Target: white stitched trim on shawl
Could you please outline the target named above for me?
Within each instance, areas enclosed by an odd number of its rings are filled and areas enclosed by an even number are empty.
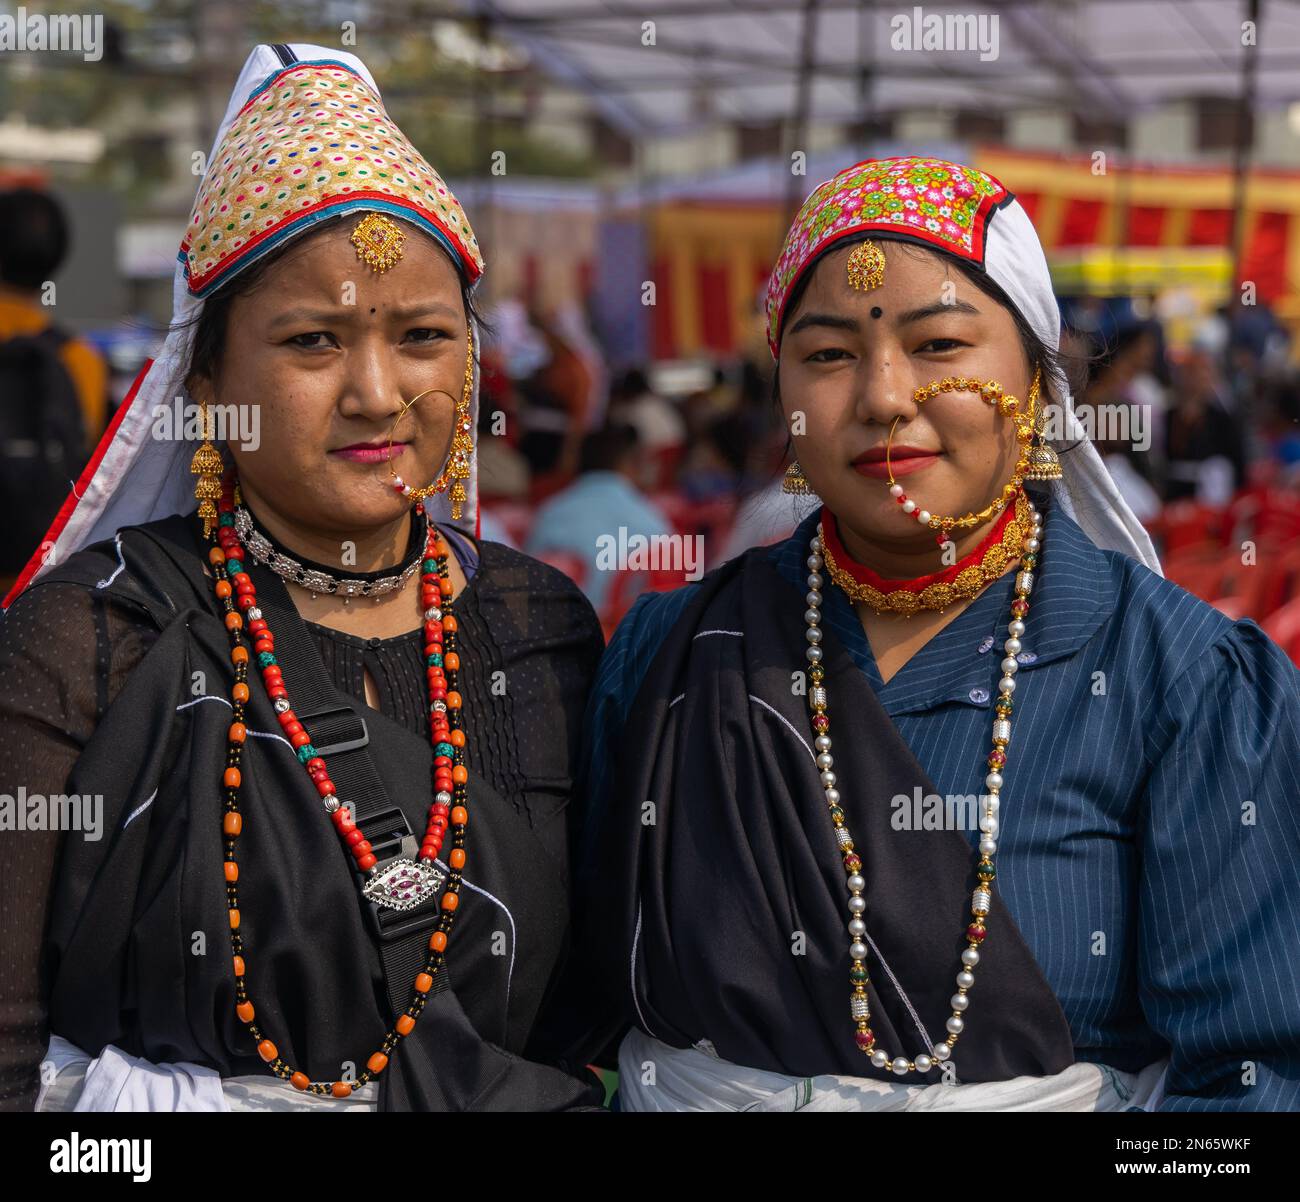
[[[96,589],[104,589],[110,586],[119,574],[125,570],[125,565],[121,542],[121,532],[114,536],[114,543],[118,558],[118,566],[108,578],[98,581],[96,585]]]
[[[193,705],[208,701],[215,701],[226,705],[233,710],[232,704],[225,698],[214,695],[203,695],[189,702],[176,706],[178,712]],[[282,743],[291,751],[295,750],[284,736],[273,732],[266,732],[249,729],[246,733],[251,736],[272,739]]]
[[[630,961],[630,979],[632,998],[643,1028],[653,1038],[654,1036],[642,1012],[637,994],[636,977],[636,960],[642,923],[642,905],[638,898],[638,908]]]
[[[508,1007],[516,948],[517,937],[515,922],[509,908],[498,898],[488,891],[471,883],[468,879],[462,877],[462,884],[473,891],[483,895],[500,907],[505,913],[511,927],[511,954],[507,980],[506,1001]],[[450,873],[450,868],[438,859],[438,866]]]
[[[699,632],[693,636],[693,640],[712,635],[722,635],[743,638],[745,632],[719,629],[712,629]]]
[[[123,830],[137,817],[141,814],[152,804],[156,797],[158,791],[156,787],[154,792],[139,806],[128,815],[122,826]]]
[[[816,767],[816,757],[803,735],[781,714],[775,708],[758,696],[749,693],[749,699],[765,708],[780,720],[799,740],[809,754],[810,758]]]

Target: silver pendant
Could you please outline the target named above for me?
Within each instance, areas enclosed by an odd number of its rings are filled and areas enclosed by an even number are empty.
[[[446,880],[445,874],[431,862],[404,856],[391,862],[370,878],[362,889],[363,895],[378,906],[399,911],[414,909],[438,892]]]

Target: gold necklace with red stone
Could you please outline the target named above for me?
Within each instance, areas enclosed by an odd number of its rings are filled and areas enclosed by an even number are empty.
[[[218,505],[218,523],[207,537],[216,593],[230,637],[235,679],[231,692],[232,712],[222,784],[222,828],[237,1015],[247,1028],[270,1071],[303,1093],[344,1098],[383,1072],[400,1041],[411,1033],[424,1007],[436,973],[444,968],[446,943],[458,908],[468,820],[464,730],[461,721],[462,698],[456,686],[460,662],[455,649],[458,626],[452,607],[447,545],[431,521],[421,571],[421,600],[432,743],[434,798],[416,862],[402,857],[381,870],[349,807],[341,803],[322,757],[312,747],[309,734],[295,716],[274,653],[274,638],[258,605],[255,586],[244,569],[245,552],[235,527],[234,511],[242,502],[232,475],[226,475]],[[255,659],[284,734],[312,781],[344,847],[370,879],[362,891],[371,900],[390,909],[411,909],[446,884],[423,968],[414,978],[410,1005],[397,1018],[357,1079],[317,1083],[281,1059],[275,1045],[259,1027],[248,991],[238,894],[239,870],[235,852],[243,828],[239,803],[242,750],[248,734],[243,718],[250,695],[247,679],[250,660]],[[453,838],[446,877],[437,865],[437,857],[449,829]],[[245,627],[253,641],[252,655],[242,636]]]
[[[1042,518],[1037,508],[1028,502],[1030,525],[1022,544],[1021,566],[1015,577],[1012,605],[992,732],[993,747],[985,761],[987,765],[976,870],[977,884],[971,895],[970,910],[973,921],[966,927],[956,992],[949,998],[952,1012],[946,1023],[947,1037],[913,1059],[896,1056],[877,1046],[871,1026],[868,994],[866,903],[863,864],[846,823],[832,755],[821,624],[825,532],[820,521],[809,545],[805,622],[810,682],[808,696],[815,736],[816,762],[847,879],[850,946],[850,1011],[856,1048],[870,1057],[872,1064],[900,1076],[928,1072],[949,1059],[966,1023],[964,1017],[987,929],[985,921],[991,907],[999,826],[998,811],[1009,740],[1019,652],[1042,541]],[[1028,499],[1021,485],[1016,492]]]

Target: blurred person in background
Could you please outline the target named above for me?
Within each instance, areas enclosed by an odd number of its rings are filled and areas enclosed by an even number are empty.
[[[87,461],[105,426],[108,368],[98,352],[53,322],[55,307],[44,294],[67,254],[70,235],[61,206],[51,195],[31,188],[0,192],[0,502],[7,517],[0,527],[0,584],[6,592],[34,550]]]
[[[554,470],[560,478],[568,480],[578,469],[579,451],[593,405],[593,387],[596,377],[588,358],[562,329],[562,324],[555,313],[535,312],[529,315],[531,324],[541,335],[549,354],[548,361],[538,372],[534,381],[562,416],[561,438]]]
[[[1160,512],[1161,500],[1155,484],[1157,468],[1151,450],[1156,428],[1163,425],[1165,407],[1163,392],[1147,372],[1154,352],[1154,337],[1149,325],[1134,323],[1121,328],[1112,347],[1101,356],[1082,396],[1075,403],[1081,420],[1087,422],[1094,443],[1106,467],[1124,499],[1142,522],[1152,521]]]
[[[477,429],[479,492],[484,500],[527,500],[530,484],[530,468],[527,459],[514,444],[511,433],[519,429],[518,414],[519,398],[512,382],[500,368],[497,356],[485,356],[481,378],[481,398]]]
[[[1300,487],[1300,370],[1292,370],[1271,380],[1268,387],[1264,409],[1265,421],[1262,433],[1266,453],[1279,472],[1278,483],[1294,488]]]
[[[681,494],[691,501],[710,501],[734,496],[746,489],[745,473],[748,459],[747,432],[742,415],[737,411],[713,417],[699,438],[692,441],[679,468],[676,483]]]
[[[584,432],[596,429],[603,425],[609,398],[610,374],[606,365],[603,349],[591,329],[586,312],[577,300],[567,299],[556,305],[550,321],[551,330],[580,361],[587,377],[586,397],[582,407]]]
[[[629,424],[636,428],[640,445],[648,460],[655,464],[655,487],[662,487],[672,480],[685,449],[687,438],[687,425],[677,405],[653,391],[644,368],[632,367],[614,384],[608,413],[612,422]]]
[[[1224,506],[1245,481],[1245,459],[1242,435],[1214,351],[1203,345],[1192,345],[1176,366],[1172,404],[1166,416],[1165,446],[1167,455],[1165,501],[1193,498],[1210,506]]]
[[[639,487],[643,461],[638,432],[631,425],[611,423],[584,438],[580,458],[580,473],[574,481],[541,506],[523,549],[530,555],[544,559],[552,552],[570,556],[582,565],[582,579],[577,581],[598,613],[604,610],[614,580],[627,572],[611,569],[601,549],[609,538],[622,545],[621,531],[648,539],[673,534],[673,526]]]

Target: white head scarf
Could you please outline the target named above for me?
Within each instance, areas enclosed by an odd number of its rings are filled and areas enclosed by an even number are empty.
[[[197,446],[180,438],[159,439],[152,434],[159,408],[171,408],[178,397],[188,404],[184,385],[199,315],[205,302],[191,295],[183,263],[178,260],[173,283],[173,320],[160,354],[143,368],[43,541],[3,603],[6,609],[27,585],[83,547],[114,535],[119,529],[198,509],[188,462]],[[270,77],[286,66],[273,45],[261,44],[250,53],[233,90],[208,161],[213,164],[230,127],[253,93]],[[291,44],[287,48],[299,62],[343,63],[354,70],[378,95],[378,87],[365,65],[352,54],[309,44]],[[478,468],[473,456],[459,525],[478,530]],[[480,377],[478,358],[480,333],[471,317],[471,330],[476,351],[470,405],[472,429],[477,430]],[[428,498],[425,509],[436,522],[451,523],[449,491]]]
[[[1051,484],[1052,495],[1098,547],[1124,552],[1159,574],[1164,574],[1148,533],[1124,499],[1074,412],[1074,401],[1064,372],[1056,364],[1047,383],[1063,412],[1062,433],[1074,446],[1060,456],[1064,476]],[[990,277],[1001,287],[1044,345],[1054,352],[1059,348],[1060,316],[1044,251],[1031,221],[1017,200],[999,210],[988,231],[985,267]]]

